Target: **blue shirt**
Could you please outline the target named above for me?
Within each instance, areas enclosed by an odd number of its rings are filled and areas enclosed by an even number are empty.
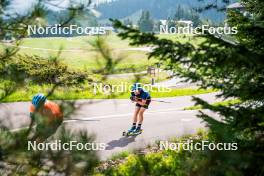
[[[143,89],[142,90],[141,88],[140,93],[139,95],[135,95],[135,93],[133,92],[131,92],[131,96],[134,97],[136,97],[144,100],[151,99],[150,94],[150,93]]]

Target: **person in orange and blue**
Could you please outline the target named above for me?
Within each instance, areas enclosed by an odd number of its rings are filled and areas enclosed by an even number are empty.
[[[51,101],[48,101],[46,96],[40,93],[36,95],[35,95],[32,100],[32,104],[30,106],[30,113],[31,121],[29,129],[29,132],[32,128],[34,123],[36,123],[36,128],[34,136],[30,139],[33,140],[43,141],[45,140],[50,136],[55,133],[58,127],[62,124],[63,120],[63,114],[59,106],[55,103]]]

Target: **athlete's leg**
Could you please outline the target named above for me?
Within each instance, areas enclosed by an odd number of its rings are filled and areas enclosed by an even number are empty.
[[[141,107],[139,111],[138,116],[139,117],[137,126],[134,132],[135,133],[140,133],[142,131],[141,126],[143,122],[144,117],[143,116],[144,113],[146,109],[143,107]]]
[[[135,108],[133,119],[133,123],[137,123],[138,119],[139,112],[141,108],[137,106]]]
[[[144,113],[147,108],[148,110],[148,107],[151,101],[149,101],[151,100],[147,101],[145,105],[140,107],[139,113],[138,114],[139,118],[138,121],[138,125],[135,131],[135,133],[140,132],[142,131],[141,126],[143,122],[144,118]]]
[[[138,117],[138,112],[139,114],[140,107],[136,106],[135,109],[133,118],[133,122],[132,126],[128,131],[128,132],[132,132],[136,129],[136,125]]]
[[[142,106],[139,110],[138,117],[139,115],[139,119],[138,123],[141,124],[143,123],[144,117],[145,116],[143,116],[146,109],[143,107]]]

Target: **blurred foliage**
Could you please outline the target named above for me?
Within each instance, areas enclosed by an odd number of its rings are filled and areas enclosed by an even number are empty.
[[[21,42],[21,39],[28,36],[27,29],[29,25],[38,25],[39,20],[43,21],[47,18],[48,7],[57,8],[64,10],[68,12],[68,17],[64,16],[64,20],[62,22],[62,26],[69,24],[72,19],[76,16],[77,12],[82,13],[80,12],[88,8],[90,1],[87,1],[83,3],[77,2],[70,2],[67,6],[61,7],[60,3],[56,4],[48,0],[40,0],[32,3],[30,8],[26,8],[19,11],[16,10],[16,5],[13,1],[9,0],[5,0],[0,2],[0,39],[5,41],[12,42],[13,47],[8,47],[1,48],[0,55],[0,80],[8,83],[8,86],[3,86],[6,88],[1,90],[1,99],[9,95],[16,90],[16,88],[21,86],[31,80],[39,81],[39,82],[44,80],[56,84],[60,81],[60,83],[65,82],[66,79],[71,78],[69,82],[65,83],[66,84],[75,82],[75,77],[77,81],[81,81],[85,78],[81,74],[74,76],[69,74],[73,74],[76,72],[71,72],[66,70],[66,67],[58,62],[57,59],[60,53],[55,57],[45,62],[44,60],[37,61],[35,56],[33,57],[17,55],[16,54],[20,48],[16,47],[19,46]],[[68,72],[68,74],[62,75],[64,71]],[[55,74],[59,74],[56,79]],[[52,67],[54,67],[49,70],[46,69]],[[55,88],[58,85],[54,85]],[[38,75],[41,73],[43,75]],[[31,64],[31,62],[35,64]]]
[[[227,40],[221,37],[208,34],[203,35],[205,41],[195,46],[188,42],[184,44],[177,41],[173,41],[165,39],[160,39],[153,34],[141,32],[123,25],[117,20],[112,20],[115,27],[122,31],[119,35],[122,39],[130,39],[132,45],[147,45],[155,48],[148,57],[157,57],[169,69],[175,70],[175,74],[189,81],[196,83],[202,88],[212,88],[221,90],[219,96],[225,99],[230,98],[236,98],[242,101],[240,105],[227,107],[223,106],[213,106],[202,100],[194,97],[194,101],[199,105],[216,113],[221,116],[221,121],[202,112],[197,116],[204,120],[210,129],[210,136],[212,141],[216,142],[234,142],[238,143],[238,150],[230,152],[224,151],[208,151],[204,153],[205,157],[198,159],[196,164],[189,162],[186,167],[193,166],[198,171],[194,174],[190,171],[186,170],[180,170],[177,175],[264,175],[264,157],[263,153],[264,145],[264,130],[263,126],[264,120],[264,97],[263,93],[264,87],[264,64],[263,60],[264,56],[264,42],[263,38],[264,28],[264,2],[261,0],[241,0],[242,4],[250,15],[246,15],[238,10],[228,10],[228,17],[227,21],[230,26],[238,28],[238,33]],[[213,8],[218,8],[217,3],[219,1],[214,1],[215,4],[210,4],[202,10],[207,10]],[[170,167],[165,165],[165,169],[170,169],[179,165],[177,157],[167,163],[176,162],[178,163]],[[193,152],[190,156],[193,159],[197,152]],[[197,165],[198,161],[204,163],[203,165]],[[186,171],[186,174],[180,173]]]
[[[36,56],[21,55],[17,54],[22,38],[27,37],[27,26],[37,24],[40,22],[45,23],[45,19],[47,14],[47,6],[62,9],[67,12],[68,16],[61,21],[62,25],[67,25],[78,14],[89,6],[90,2],[83,4],[71,1],[67,6],[60,6],[60,3],[56,4],[48,0],[40,0],[32,4],[32,7],[23,12],[19,13],[16,10],[16,5],[10,0],[4,0],[0,2],[0,39],[6,42],[12,42],[12,48],[8,45],[0,50],[0,78],[1,82],[0,89],[0,103],[6,97],[10,96],[18,89],[27,87],[30,84],[37,84],[41,86],[45,84],[51,85],[47,92],[43,92],[49,97],[53,95],[54,91],[59,87],[76,86],[81,83],[89,81],[88,73],[70,69],[59,61],[60,51],[56,57],[49,58],[47,57],[44,58]],[[74,149],[69,151],[59,150],[35,150],[37,151],[28,150],[28,134],[34,133],[34,128],[29,131],[26,128],[18,129],[12,120],[10,111],[16,111],[14,109],[1,112],[0,125],[0,175],[84,175],[91,174],[98,161],[98,157],[95,150],[78,150]],[[76,141],[83,143],[91,143],[95,141],[95,136],[85,131],[72,132],[62,124],[55,134],[46,139],[45,143],[52,142],[58,140],[63,142]],[[68,118],[82,105],[76,105],[75,101],[61,101],[59,103],[64,113],[64,118]],[[2,108],[4,105],[0,104]]]
[[[64,120],[73,117],[74,112],[84,105],[93,103],[92,99],[81,104],[74,101],[63,101],[71,96],[69,90],[74,88],[74,93],[83,95],[88,92],[82,91],[84,87],[90,85],[92,80],[103,84],[108,79],[107,75],[115,72],[115,68],[121,59],[121,57],[116,59],[112,55],[108,46],[102,39],[95,40],[92,45],[98,53],[102,56],[98,64],[99,70],[95,69],[94,73],[76,70],[71,69],[60,61],[61,52],[59,51],[57,55],[51,57],[47,56],[25,55],[18,54],[20,44],[22,38],[27,37],[27,26],[41,23],[45,25],[45,21],[47,14],[47,10],[45,5],[54,6],[60,9],[63,8],[65,13],[61,21],[62,26],[70,24],[72,20],[80,15],[82,10],[88,10],[82,5],[77,5],[79,4],[72,0],[68,7],[61,7],[59,3],[53,5],[51,1],[45,0],[40,0],[37,4],[33,5],[31,9],[24,14],[9,13],[11,1],[1,1],[0,12],[0,39],[4,39],[6,45],[0,49],[0,104],[4,111],[1,112],[0,123],[0,175],[92,175],[94,167],[98,165],[99,160],[96,150],[78,150],[74,149],[69,151],[61,150],[28,150],[28,140],[35,137],[35,128],[19,128],[18,120],[14,118],[13,112],[17,115],[25,116],[13,109],[5,108],[5,104],[1,104],[7,99],[13,96],[21,97],[20,90],[26,91],[27,99],[30,99],[32,94],[42,92],[49,98],[61,101],[56,101],[60,106],[64,115]],[[64,123],[50,136],[45,138],[44,144],[56,141],[61,141],[61,143],[67,143],[71,141],[76,141],[83,144],[95,142],[95,136],[85,131],[78,130],[71,132],[68,126]],[[118,94],[108,95],[112,97],[118,96]],[[138,81],[140,76],[135,76]],[[78,122],[77,118],[72,123]],[[7,44],[11,41],[11,45]],[[93,99],[93,96],[88,97]],[[67,18],[65,14],[68,14]],[[29,89],[33,87],[33,90]]]
[[[159,150],[155,152],[150,151],[142,155],[135,154],[131,154],[126,158],[124,162],[114,167],[110,167],[102,171],[102,175],[113,176],[136,176],[147,175],[158,176],[160,175],[165,176],[180,175],[178,176],[189,175],[201,175],[201,166],[205,171],[208,167],[205,153],[208,151],[196,151],[184,150],[181,148],[179,148],[179,151],[175,150]],[[184,142],[188,140],[192,140],[193,144],[201,142],[201,140],[209,140],[208,134],[204,130],[200,130],[194,135],[189,136],[189,135],[174,139],[170,140],[171,143]],[[159,144],[156,146],[151,146],[151,148],[159,148]]]
[[[52,58],[48,59],[37,56],[19,55],[15,55],[9,59],[7,63],[9,66],[8,71],[16,72],[21,79],[27,78],[28,79],[32,78],[31,79],[32,82],[36,84],[56,84],[71,85],[75,85],[83,83],[87,80],[88,80],[88,73],[68,69],[68,67],[64,64],[60,62],[57,58]],[[3,76],[8,75],[6,72],[2,72]],[[7,79],[6,77],[3,79]]]
[[[50,175],[61,174],[71,175],[74,173],[77,175],[84,175],[92,172],[92,169],[96,166],[98,162],[98,158],[96,152],[92,150],[78,150],[74,147],[73,150],[52,150],[50,147],[49,150],[28,150],[28,141],[26,133],[26,129],[18,132],[11,132],[7,129],[2,128],[0,135],[0,141],[2,153],[2,166],[4,165],[5,172],[0,172],[0,173],[4,174],[29,175],[37,175],[39,172],[45,175],[52,174]],[[90,143],[94,142],[94,136],[89,134],[85,131],[81,131],[77,133],[73,133],[63,127],[58,130],[58,133],[47,140],[46,143],[59,141],[63,144],[64,143],[70,143],[70,141],[77,141],[83,144]]]

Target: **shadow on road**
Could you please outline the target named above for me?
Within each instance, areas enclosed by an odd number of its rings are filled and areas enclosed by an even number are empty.
[[[137,136],[132,136],[130,137],[121,137],[121,138],[117,140],[113,140],[108,143],[107,144],[106,150],[111,150],[117,147],[124,147],[128,145],[130,143],[131,143],[135,141],[135,137]]]

